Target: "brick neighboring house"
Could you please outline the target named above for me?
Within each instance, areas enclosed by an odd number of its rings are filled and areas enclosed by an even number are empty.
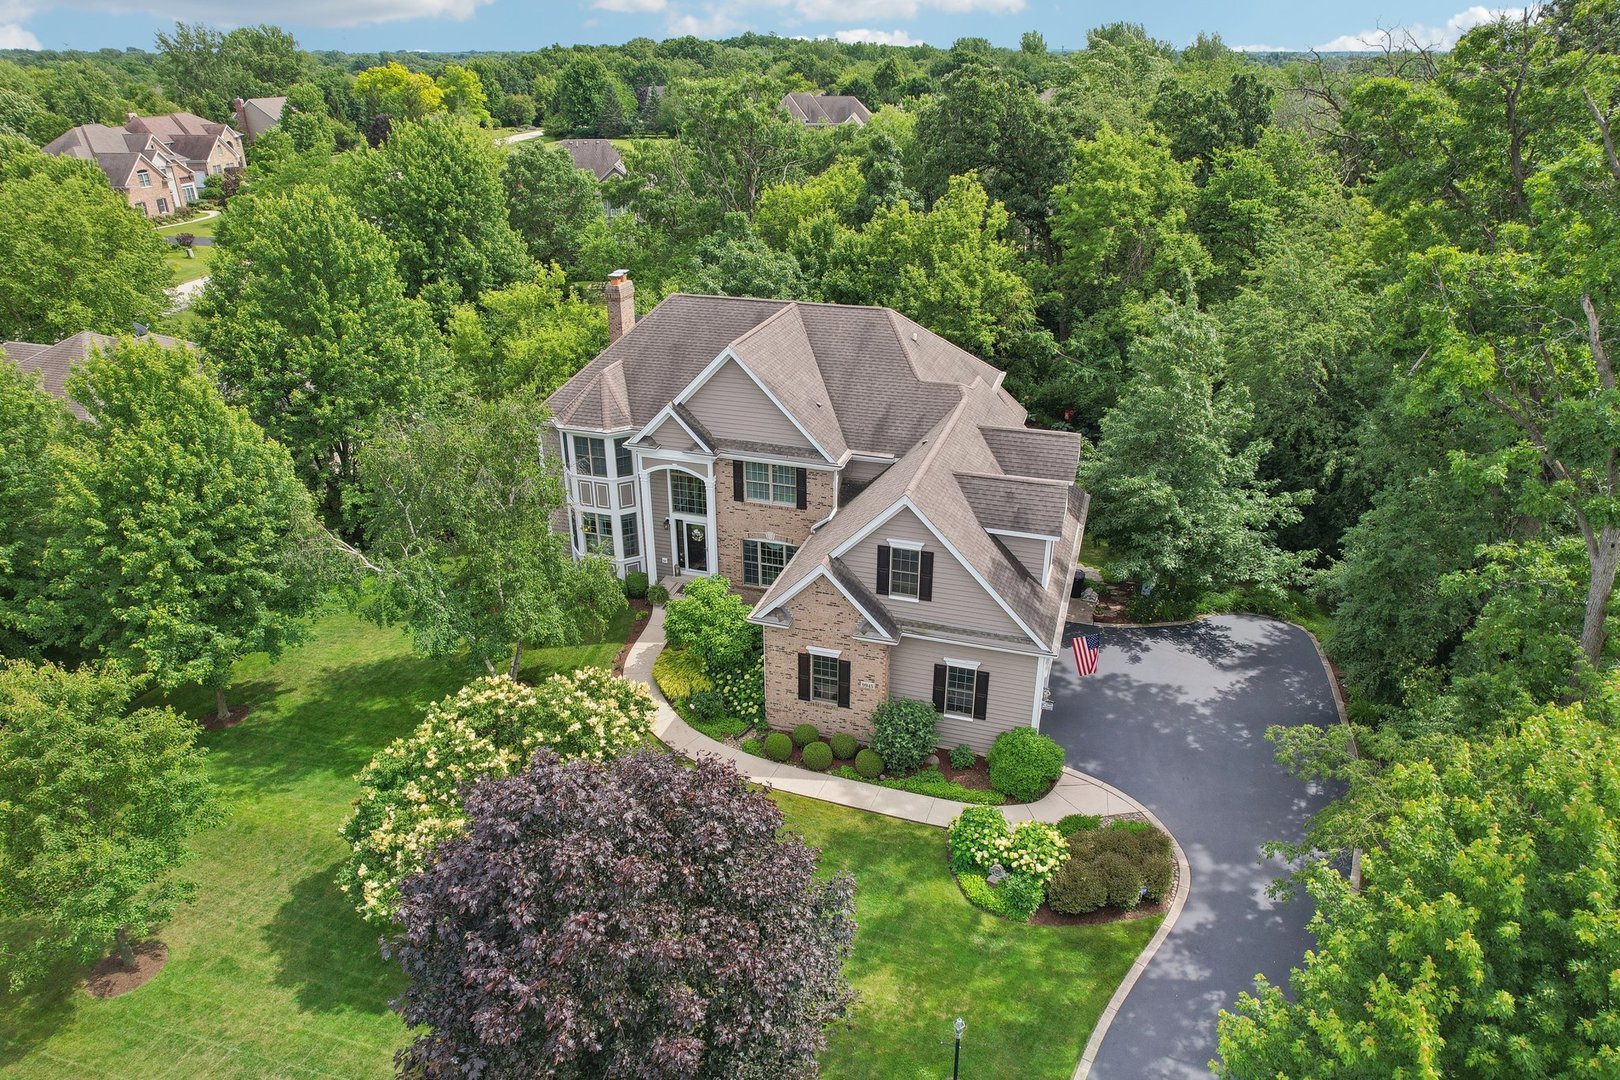
[[[94,350],[106,350],[118,344],[118,338],[90,331],[84,331],[52,344],[9,341],[0,344],[0,355],[26,374],[38,373],[43,390],[64,402],[72,413],[81,420],[90,420],[88,412],[66,393],[66,381],[69,374]],[[181,346],[194,347],[188,342],[162,335],[142,333],[142,340],[154,341],[167,348]]]
[[[825,95],[797,92],[784,95],[780,106],[787,110],[793,118],[807,126],[816,127],[837,126],[845,124],[864,126],[871,118],[871,112],[857,97],[845,95]]]
[[[126,124],[118,128],[93,123],[75,127],[42,148],[45,153],[74,157],[95,162],[107,176],[113,188],[126,196],[128,203],[151,217],[163,216],[196,200],[206,177],[246,165],[241,135],[228,125],[210,121],[186,112],[149,117],[128,114]]]
[[[1081,446],[1078,435],[1026,429],[1026,413],[1002,386],[1003,373],[889,309],[676,294],[636,322],[632,286],[621,271],[607,285],[612,344],[548,399],[553,417],[547,452],[562,459],[569,506],[559,520],[576,553],[611,557],[620,574],[641,570],[655,579],[723,573],[753,605],[750,620],[763,627],[767,716],[773,727],[812,721],[821,731],[868,736],[871,709],[890,696],[932,700],[941,713],[940,744],[966,743],[983,752],[1004,729],[1040,725],[1048,674],[1061,649],[1073,567],[1084,529],[1088,498],[1073,484]]]

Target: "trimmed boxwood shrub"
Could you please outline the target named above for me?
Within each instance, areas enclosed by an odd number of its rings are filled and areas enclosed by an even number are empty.
[[[830,748],[835,758],[842,760],[850,760],[854,758],[859,748],[859,744],[855,738],[847,733],[840,732],[834,734],[829,741]]]
[[[1142,877],[1140,865],[1134,863],[1121,853],[1107,852],[1095,859],[1094,870],[1105,888],[1108,906],[1126,910],[1137,906],[1141,899]]]
[[[809,744],[803,748],[802,756],[803,764],[808,768],[815,771],[825,771],[830,767],[833,759],[832,750],[826,742],[816,741]]]
[[[870,743],[871,748],[880,755],[890,770],[899,773],[913,773],[937,745],[937,725],[939,716],[930,702],[913,699],[893,699],[882,703],[871,715],[873,733]]]
[[[1097,815],[1079,814],[1071,814],[1065,816],[1058,821],[1056,826],[1060,835],[1067,838],[1076,833],[1095,830],[1100,827],[1101,817]]]
[[[623,587],[626,597],[632,599],[645,599],[649,589],[649,579],[647,574],[642,572],[631,572],[625,576]]]
[[[820,735],[814,724],[804,723],[794,727],[791,733],[791,737],[795,746],[802,749],[813,743],[820,741]]]
[[[875,778],[883,773],[885,766],[884,759],[877,753],[870,749],[862,749],[857,754],[854,760],[854,767],[860,775],[869,779]]]
[[[1097,910],[1107,903],[1107,889],[1093,863],[1072,857],[1046,884],[1046,900],[1053,911],[1065,915],[1085,915]]]
[[[991,786],[1014,800],[1030,801],[1040,798],[1061,774],[1065,753],[1056,742],[1031,728],[1015,728],[998,735],[987,756]]]
[[[793,748],[792,739],[784,732],[772,732],[764,739],[764,749],[766,757],[777,762],[784,762],[791,756]]]
[[[1147,822],[1113,822],[1109,827],[1076,832],[1067,839],[1071,859],[1047,882],[1047,899],[1054,912],[1078,916],[1108,905],[1129,911],[1145,899],[1157,903],[1168,894],[1175,873],[1169,836]]]
[[[971,768],[975,763],[976,755],[972,748],[963,743],[950,750],[949,760],[952,767],[960,770]]]

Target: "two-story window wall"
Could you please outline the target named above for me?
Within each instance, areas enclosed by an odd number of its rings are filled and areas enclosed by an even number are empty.
[[[627,445],[630,433],[575,432],[559,431],[564,463],[564,477],[569,509],[571,546],[576,556],[597,555],[611,559],[619,576],[648,570],[639,515],[639,494],[632,453]]]

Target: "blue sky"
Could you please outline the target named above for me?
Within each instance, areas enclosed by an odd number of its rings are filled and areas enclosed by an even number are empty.
[[[1199,31],[1216,31],[1232,46],[1284,48],[1357,48],[1383,28],[1399,27],[1430,45],[1447,47],[1460,32],[1492,16],[1488,7],[1421,0],[1349,0],[1329,5],[1300,0],[1216,4],[1177,0],[1138,0],[1129,4],[1041,0],[325,0],[285,0],[253,9],[257,18],[275,22],[295,33],[305,47],[363,51],[386,50],[530,49],[554,43],[617,43],[640,35],[658,38],[690,33],[712,38],[748,30],[785,35],[947,45],[959,36],[983,36],[998,44],[1015,45],[1024,30],[1039,29],[1053,48],[1079,47],[1088,27],[1122,18],[1144,23],[1154,36],[1183,45]],[[53,48],[150,47],[154,33],[184,19],[227,27],[243,20],[243,0],[0,0],[0,47]]]

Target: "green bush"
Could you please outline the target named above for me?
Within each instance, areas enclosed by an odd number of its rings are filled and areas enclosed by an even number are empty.
[[[899,773],[913,773],[937,745],[937,725],[939,717],[931,703],[914,699],[893,699],[882,703],[871,715],[873,731],[870,748],[882,756],[888,768]]]
[[[959,885],[970,902],[982,909],[1018,922],[1027,922],[1042,900],[1042,889],[1039,882],[1020,874],[1010,874],[997,886],[990,885],[983,873],[970,871],[956,875]]]
[[[649,587],[647,593],[647,598],[650,603],[655,606],[662,606],[668,603],[669,597],[669,593],[666,587],[661,584],[654,584]]]
[[[1151,903],[1158,903],[1165,899],[1172,886],[1174,874],[1174,862],[1169,854],[1154,854],[1144,859],[1141,864],[1142,878],[1142,886],[1146,891],[1145,899]]]
[[[630,599],[644,599],[648,596],[649,584],[649,579],[647,574],[638,571],[627,574],[624,580],[623,587],[626,597]]]
[[[868,779],[876,778],[883,773],[885,766],[884,759],[877,753],[870,749],[862,749],[857,753],[854,763],[854,767],[861,776]]]
[[[1005,802],[1005,797],[994,791],[967,787],[945,778],[938,768],[924,769],[910,776],[877,780],[864,777],[851,766],[845,765],[832,770],[832,774],[846,779],[863,781],[894,790],[898,790],[975,805],[999,805]]]
[[[826,742],[816,741],[804,746],[802,753],[802,759],[805,767],[818,772],[827,770],[831,765],[833,759],[832,750]]]
[[[692,720],[701,725],[712,726],[724,721],[727,715],[726,702],[720,694],[712,690],[705,690],[694,694],[687,700],[687,706]]]
[[[793,745],[791,739],[786,733],[773,731],[764,739],[764,746],[765,756],[774,762],[785,762],[792,755]]]
[[[1094,870],[1101,880],[1106,892],[1108,906],[1126,910],[1136,907],[1141,899],[1143,877],[1140,865],[1132,862],[1122,854],[1108,852],[1099,856],[1094,863]]]
[[[794,726],[791,735],[794,745],[802,749],[812,743],[820,741],[820,735],[814,724],[805,723]]]
[[[1077,833],[1095,830],[1100,827],[1101,817],[1097,815],[1079,814],[1071,814],[1063,817],[1057,823],[1057,829],[1060,835],[1067,838]]]
[[[762,658],[756,657],[751,666],[743,669],[709,669],[715,688],[724,697],[729,714],[742,722],[745,727],[762,722],[764,718],[764,691]]]
[[[1084,914],[1106,905],[1128,910],[1137,906],[1144,898],[1155,903],[1164,899],[1171,887],[1174,871],[1171,842],[1168,835],[1145,821],[1113,822],[1106,828],[1083,830],[1068,836],[1069,860],[1047,883],[1048,902],[1054,911],[1073,915]]]
[[[655,660],[652,673],[654,681],[666,697],[673,702],[691,698],[701,693],[714,690],[714,684],[705,671],[701,661],[680,649],[666,647]]]
[[[1072,857],[1046,884],[1046,901],[1054,912],[1066,915],[1085,915],[1097,910],[1107,903],[1107,890],[1092,863]]]
[[[977,756],[973,749],[965,744],[960,744],[950,751],[949,760],[952,767],[961,770],[970,768],[974,765]]]
[[[988,872],[992,866],[1003,863],[1004,855],[1011,840],[1011,833],[1003,813],[992,807],[968,807],[949,824],[947,835],[952,867],[958,872],[975,871]]]
[[[997,736],[987,756],[991,786],[1016,801],[1032,801],[1041,797],[1061,774],[1064,760],[1063,750],[1056,742],[1031,728],[1023,727],[1009,730]]]
[[[667,603],[664,628],[669,645],[684,649],[702,661],[711,674],[727,671],[745,672],[760,662],[762,635],[761,627],[747,622],[750,607],[730,590],[730,581],[721,575],[694,580],[686,585],[681,596]]]
[[[859,748],[857,740],[852,736],[844,732],[834,733],[829,741],[834,757],[840,760],[850,760],[854,758]]]
[[[740,744],[740,749],[744,752],[754,756],[764,756],[764,749],[762,741],[754,736],[743,740]]]
[[[1027,820],[1018,824],[1012,831],[1001,860],[1006,869],[1030,876],[1043,885],[1070,857],[1069,849],[1054,826],[1043,822]]]

